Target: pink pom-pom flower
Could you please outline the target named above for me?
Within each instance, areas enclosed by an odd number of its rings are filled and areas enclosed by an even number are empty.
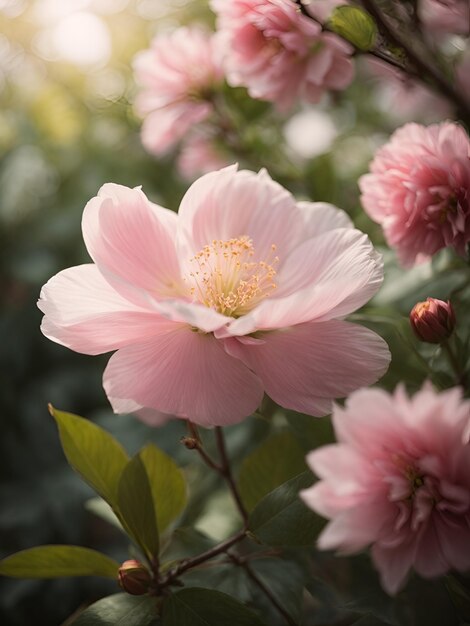
[[[407,124],[395,132],[388,143],[378,150],[370,166],[370,172],[360,178],[359,183],[362,194],[361,199],[363,207],[370,217],[382,226],[387,243],[397,251],[401,263],[406,266],[425,261],[442,248],[451,246],[463,257],[466,253],[466,247],[470,239],[470,140],[464,129],[455,123],[444,122],[426,127],[413,123]]]
[[[149,49],[139,53],[134,62],[135,80],[141,88],[135,102],[135,110],[144,120],[141,136],[143,144],[148,151],[156,155],[162,155],[174,146],[187,132],[190,128],[208,118],[214,109],[209,96],[223,79],[223,73],[216,54],[212,35],[197,27],[181,27],[170,33],[159,35],[154,38]]]
[[[116,413],[138,411],[139,406],[184,418],[206,426],[236,423],[257,409],[265,393],[284,407],[319,416],[330,413],[333,398],[345,396],[355,389],[374,382],[386,371],[390,357],[386,343],[375,332],[342,319],[366,303],[378,289],[384,276],[381,260],[366,236],[354,228],[345,213],[325,203],[298,202],[263,170],[257,174],[231,167],[198,178],[184,196],[178,214],[151,203],[141,191],[107,183],[85,207],[82,224],[85,243],[94,263],[63,270],[42,288],[39,307],[45,314],[41,330],[48,338],[79,352],[93,355],[115,350],[104,373],[104,388]],[[150,423],[151,412],[144,415]]]
[[[380,389],[358,390],[349,397],[344,409],[335,405],[333,419],[338,443],[320,448],[310,453],[307,458],[308,463],[321,480],[302,493],[301,497],[308,506],[331,520],[318,538],[320,549],[336,549],[345,554],[357,552],[372,544],[372,558],[380,573],[382,585],[392,595],[402,587],[411,568],[426,578],[439,576],[452,569],[464,571],[470,568],[470,446],[467,439],[470,414],[470,402],[462,399],[462,392],[458,387],[438,394],[428,383],[410,399],[401,386],[392,395]]]
[[[333,33],[324,33],[317,22],[301,14],[294,2],[288,0],[212,0],[212,7],[217,14],[218,42],[229,84],[236,86],[246,86],[251,97],[275,103],[279,110],[286,111],[300,98],[308,102],[318,102],[327,90],[344,90],[353,79],[354,67],[350,58],[352,47]]]

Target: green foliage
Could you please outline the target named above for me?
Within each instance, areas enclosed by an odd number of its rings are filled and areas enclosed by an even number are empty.
[[[288,432],[281,432],[273,435],[268,438],[248,456],[244,460],[240,469],[238,484],[239,490],[247,510],[251,511],[260,500],[271,491],[291,478],[307,470],[302,449],[292,434]]]
[[[59,545],[46,545],[20,551],[0,561],[0,575],[18,578],[53,578],[73,576],[100,576],[113,579],[117,579],[119,564],[107,556],[94,550],[77,546]]]
[[[108,433],[88,420],[72,414],[60,411],[50,406],[50,410],[57,423],[64,453],[69,463],[95,491],[105,499],[114,510],[118,505],[118,487],[121,475],[128,461],[128,456],[119,443]]]
[[[157,601],[154,597],[142,596],[137,597],[122,593],[119,593],[102,599],[90,606],[73,622],[73,626],[157,626],[158,622],[156,609]]]
[[[150,559],[158,555],[159,549],[159,536],[152,492],[146,469],[139,455],[129,461],[123,472],[119,482],[118,491],[118,503],[120,518],[126,529],[134,540],[142,549],[144,553]]]
[[[263,623],[255,613],[228,595],[220,592],[201,588],[186,588],[172,595],[164,601],[162,609],[162,626],[263,626]]]
[[[340,6],[335,8],[328,22],[329,27],[335,32],[351,43],[357,48],[362,51],[367,51],[372,49],[375,45],[377,37],[377,27],[372,17],[364,10],[358,7],[350,6]]]
[[[184,510],[187,500],[186,481],[183,473],[169,456],[150,443],[140,451],[139,456],[144,466],[149,479],[159,532],[163,533],[167,528]]]
[[[299,491],[310,486],[312,482],[312,474],[307,471],[291,479],[268,494],[256,505],[249,518],[249,529],[259,541],[272,546],[298,546],[313,545],[324,524],[323,520],[304,505],[299,496]]]

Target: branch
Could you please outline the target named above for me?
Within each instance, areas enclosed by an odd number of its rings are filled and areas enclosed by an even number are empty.
[[[237,565],[243,568],[248,576],[265,595],[285,620],[289,626],[296,626],[295,622],[281,604],[277,600],[270,590],[254,571],[251,566],[246,560],[246,559],[228,551],[227,552],[227,556]]]
[[[227,482],[238,509],[246,527],[248,523],[248,513],[241,499],[241,497],[234,479],[232,473],[226,449],[222,427],[218,426],[215,429],[215,434],[221,462],[220,472]]]
[[[454,102],[458,109],[467,121],[470,120],[470,105],[463,96],[432,63],[429,63],[420,56],[394,26],[389,19],[376,4],[374,0],[361,0],[364,7],[376,21],[379,28],[388,41],[390,43],[402,49],[405,53],[408,59],[417,71],[416,75],[421,81],[426,82],[425,78],[429,77],[438,92],[446,98]]]
[[[180,561],[175,567],[171,569],[159,583],[159,587],[162,588],[171,584],[181,575],[185,572],[221,554],[227,553],[227,550],[246,537],[246,530],[244,529],[231,537],[210,549],[194,557]]]

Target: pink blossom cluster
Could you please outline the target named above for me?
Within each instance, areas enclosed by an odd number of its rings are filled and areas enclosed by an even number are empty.
[[[338,443],[323,447],[310,453],[306,460],[321,480],[301,494],[308,506],[331,520],[320,536],[317,544],[323,549],[338,549],[342,554],[354,553],[372,544],[372,558],[380,573],[383,586],[392,595],[402,587],[411,568],[424,577],[440,576],[451,569],[464,571],[470,568],[470,447],[468,440],[470,417],[470,401],[462,399],[462,391],[456,388],[437,394],[430,385],[426,385],[410,399],[401,386],[391,395],[380,389],[359,390],[348,398],[345,408],[334,407],[333,420]]]
[[[217,15],[218,42],[228,82],[235,86],[246,86],[251,97],[272,102],[282,111],[288,110],[294,103],[302,99],[308,102],[318,102],[327,90],[344,90],[350,83],[354,74],[354,67],[350,57],[353,49],[345,41],[331,33],[322,32],[321,26],[314,20],[302,15],[292,0],[212,0],[211,5]]]
[[[455,123],[446,122],[425,127],[414,123],[407,124],[395,132],[388,143],[378,150],[370,166],[370,172],[359,179],[362,204],[368,215],[382,226],[388,244],[396,249],[402,265],[409,266],[427,260],[440,249],[451,245],[460,255],[466,255],[466,247],[470,240],[470,140],[464,129]]]
[[[140,88],[135,104],[136,111],[144,120],[142,131],[142,142],[148,151],[160,156],[169,150],[188,133],[192,127],[208,119],[213,111],[212,95],[223,79],[223,72],[216,53],[212,35],[197,27],[182,27],[170,33],[159,35],[153,39],[150,49],[140,52],[135,59],[134,66],[135,78]]]
[[[390,357],[386,343],[370,329],[342,320],[369,300],[383,282],[382,262],[366,236],[354,228],[345,213],[325,203],[298,202],[263,170],[258,174],[231,167],[205,175],[194,183],[183,198],[178,215],[149,201],[142,191],[108,183],[85,207],[82,224],[85,243],[94,263],[63,270],[43,287],[38,307],[45,313],[41,330],[48,338],[79,352],[93,355],[115,350],[104,373],[104,388],[116,413],[145,410],[145,420],[152,423],[152,410],[191,420],[204,426],[232,424],[255,412],[265,393],[284,407],[319,416],[330,413],[333,398],[346,396],[353,390],[376,381],[387,369]],[[162,421],[158,413],[154,423]]]

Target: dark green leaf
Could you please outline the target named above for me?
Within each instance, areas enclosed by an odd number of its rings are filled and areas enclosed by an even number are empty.
[[[101,576],[113,579],[117,579],[119,564],[107,556],[94,550],[77,546],[61,545],[44,545],[21,551],[0,561],[0,574],[11,577],[24,578],[52,578],[72,576]]]
[[[89,607],[73,622],[73,626],[150,626],[157,618],[157,602],[154,597],[144,596],[135,597],[127,594],[122,593],[103,598]]]
[[[63,449],[69,463],[97,493],[105,499],[115,509],[117,505],[117,493],[120,476],[128,461],[128,456],[120,444],[108,433],[88,420],[72,414],[59,411],[50,406],[50,410],[57,423]]]
[[[292,434],[288,432],[276,433],[268,438],[245,459],[241,466],[238,483],[239,490],[246,508],[251,511],[260,500],[271,491],[291,478],[307,470],[303,451]]]
[[[152,444],[148,444],[139,454],[141,460],[145,467],[150,483],[159,532],[162,534],[172,521],[181,514],[186,504],[187,498],[187,494],[185,478],[183,473],[174,462],[173,459]]]
[[[250,515],[249,524],[249,530],[263,543],[274,546],[288,546],[313,545],[325,522],[304,505],[299,496],[299,491],[310,486],[313,480],[311,472],[305,472],[288,481],[264,497],[257,505]]]
[[[140,547],[149,558],[158,555],[159,547],[159,538],[155,511],[150,483],[145,467],[138,454],[129,461],[122,474],[118,489],[118,505],[122,520],[126,529]]]
[[[263,623],[255,613],[228,595],[220,592],[201,588],[187,588],[172,595],[163,602],[162,620],[163,626],[263,626]]]
[[[357,48],[363,51],[371,50],[375,44],[377,36],[377,27],[372,17],[365,11],[359,7],[347,6],[339,6],[333,12],[329,20],[329,28],[351,43]]]
[[[463,620],[470,622],[470,579],[464,579],[466,584],[459,580],[456,576],[448,575],[445,580],[445,584],[453,603],[456,608],[459,615]]]

